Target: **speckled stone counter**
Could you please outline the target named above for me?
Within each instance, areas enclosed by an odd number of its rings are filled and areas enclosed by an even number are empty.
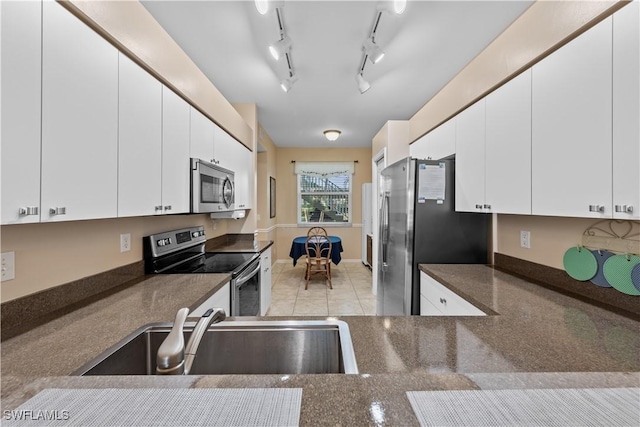
[[[273,244],[273,241],[260,241],[244,238],[245,235],[237,235],[243,238],[236,238],[225,236],[207,241],[205,247],[205,251],[210,252],[262,252]]]
[[[602,387],[640,387],[640,323],[568,297],[482,265],[428,265],[423,269],[472,302],[489,308],[497,314],[484,317],[341,317],[349,325],[360,375],[239,375],[170,377],[68,377],[70,373],[145,323],[172,320],[178,307],[192,307],[215,287],[229,279],[223,275],[173,275],[151,276],[145,281],[38,328],[2,343],[2,409],[14,408],[44,388],[299,387],[303,389],[301,425],[418,425],[406,396],[406,391],[456,389]]]

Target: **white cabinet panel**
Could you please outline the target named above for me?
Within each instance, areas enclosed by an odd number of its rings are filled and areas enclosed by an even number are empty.
[[[456,151],[455,145],[456,141],[455,117],[454,117],[431,131],[417,141],[410,145],[410,154],[413,158],[433,160],[440,160],[454,155]]]
[[[531,214],[531,71],[530,68],[486,97],[485,186],[485,202],[490,206],[492,212],[511,214]]]
[[[456,316],[485,316],[485,313],[452,291],[424,272],[420,272],[420,284],[421,304],[423,297],[430,305],[424,306],[424,313],[421,305],[421,315],[433,315]]]
[[[197,110],[191,106],[190,113],[190,157],[201,159],[209,162],[213,162],[214,156],[214,134],[216,126],[212,121]]]
[[[272,265],[271,248],[267,248],[260,256],[260,269],[261,267],[260,290],[261,293],[260,298],[260,315],[265,316],[270,306],[271,302],[272,273],[271,269]]]
[[[164,213],[182,213],[189,212],[190,182],[189,143],[190,121],[190,106],[182,99],[167,87],[163,86],[162,103],[163,107],[162,116],[162,204]]]
[[[118,52],[114,47],[56,2],[47,1],[43,3],[42,105],[42,156],[41,221],[54,221],[117,217],[117,182],[118,76]]]
[[[532,213],[536,215],[587,217],[612,217],[612,189],[612,18],[609,17],[532,67]],[[602,206],[605,212],[590,211],[590,206]]]
[[[636,0],[613,15],[613,198],[614,218],[625,219],[640,219],[640,58],[640,2]]]
[[[130,59],[119,53],[119,117],[118,166],[118,217],[149,215],[162,213],[161,179],[162,175],[161,165],[162,141],[162,84]]]
[[[230,165],[230,169],[234,171],[235,177],[235,209],[248,209],[252,207],[252,187],[253,169],[252,152],[239,142],[234,141],[232,148],[229,152],[233,154],[233,159]]]
[[[217,291],[203,303],[198,307],[189,313],[189,317],[198,317],[203,315],[208,309],[213,308],[221,308],[225,310],[225,313],[228,317],[230,314],[230,283],[226,283]]]
[[[41,2],[31,1],[27,2],[3,1],[0,3],[1,17],[1,50],[2,54],[1,69],[1,115],[1,192],[2,198],[1,209],[1,224],[10,224],[40,222],[40,155],[41,109]],[[20,213],[21,208],[25,209],[24,213]]]
[[[485,99],[483,98],[459,114],[456,118],[456,165],[455,188],[455,201],[456,211],[477,212],[488,212],[489,208],[485,206]]]

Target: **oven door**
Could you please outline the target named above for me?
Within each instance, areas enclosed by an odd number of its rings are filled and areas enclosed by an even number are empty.
[[[200,159],[191,158],[191,212],[196,213],[204,213],[229,211],[234,209],[235,188],[234,187],[234,174],[232,171],[222,168]]]
[[[231,316],[259,316],[260,312],[260,268],[259,259],[256,259],[241,273],[231,282],[232,287],[231,304]]]

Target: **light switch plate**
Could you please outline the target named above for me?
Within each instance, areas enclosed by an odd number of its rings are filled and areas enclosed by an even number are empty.
[[[6,252],[1,254],[1,280],[6,281],[15,279],[15,252]]]

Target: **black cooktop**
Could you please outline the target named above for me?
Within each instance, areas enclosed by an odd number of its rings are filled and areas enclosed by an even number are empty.
[[[234,253],[223,252],[219,253],[205,253],[196,258],[176,266],[163,273],[184,274],[211,273],[233,273],[235,275],[239,273],[250,264],[253,260],[258,258],[260,254],[254,253]]]

